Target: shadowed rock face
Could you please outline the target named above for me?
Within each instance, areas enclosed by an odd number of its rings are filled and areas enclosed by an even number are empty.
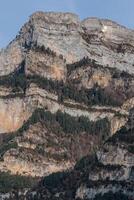
[[[121,193],[129,199],[133,199],[134,195],[134,179],[133,175],[134,165],[133,138],[134,130],[129,128],[125,128],[123,129],[122,129],[118,132],[104,144],[103,148],[98,152],[97,153],[98,165],[97,163],[92,167],[92,171],[89,171],[89,186],[86,182],[84,188],[82,184],[81,186],[77,191],[76,197],[80,197],[82,199],[86,198],[89,199],[95,199],[97,196],[101,198],[102,197],[106,196],[106,193],[108,193],[112,192],[113,194],[120,193],[120,197],[121,197]],[[94,183],[90,185],[90,182]]]
[[[57,173],[43,179],[37,187],[31,191],[27,193],[27,199],[31,199],[34,198],[39,199],[43,198],[47,200],[52,198],[56,199],[67,200],[68,198],[71,200],[85,200],[108,199],[112,198],[116,200],[121,198],[126,199],[134,199],[134,175],[133,177],[134,169],[134,164],[133,160],[134,156],[133,147],[134,143],[133,138],[134,130],[127,125],[127,127],[124,127],[113,136],[105,142],[105,143],[100,149],[95,156],[88,157],[84,158],[79,162],[78,162],[73,170],[69,172],[60,174]],[[50,184],[52,180],[56,182],[55,184]]]
[[[6,48],[1,50],[0,55],[0,153],[1,160],[0,163],[0,171],[9,171],[13,174],[29,175],[42,177],[50,174],[54,172],[66,170],[72,168],[78,160],[84,156],[91,155],[109,137],[119,131],[127,123],[130,110],[134,107],[134,31],[126,28],[116,23],[109,20],[94,18],[87,18],[81,22],[77,15],[69,13],[57,13],[51,12],[47,13],[37,12],[30,17],[28,22],[22,27],[19,33],[16,37]],[[86,198],[90,199],[90,194],[94,199],[97,194],[97,184],[102,183],[102,186],[98,186],[98,192],[109,191],[104,182],[108,179],[111,181],[126,181],[133,178],[133,154],[128,152],[127,145],[122,144],[120,141],[114,144],[108,141],[104,146],[97,154],[97,159],[99,163],[95,163],[93,171],[87,176],[91,182],[96,182],[94,188],[90,187],[84,183],[84,186],[79,184],[75,191],[75,198]],[[118,182],[114,187],[123,188]],[[108,167],[114,164],[114,170]],[[110,181],[108,188],[113,187]]]

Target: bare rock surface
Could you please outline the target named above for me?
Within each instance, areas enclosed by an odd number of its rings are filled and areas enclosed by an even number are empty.
[[[41,184],[41,190],[36,190],[30,194],[33,198],[38,199],[38,193],[40,198],[48,200],[57,200],[92,199],[99,198],[107,193],[111,192],[115,194],[120,192],[133,200],[134,193],[133,189],[134,171],[133,140],[133,129],[132,125],[133,117],[131,114],[134,106],[134,31],[109,20],[94,18],[87,18],[81,22],[77,15],[71,13],[39,12],[35,12],[23,26],[14,40],[4,49],[0,50],[0,173],[9,173],[12,175],[39,177],[47,176],[53,173],[63,173],[63,180],[58,187],[51,191],[45,186]],[[83,157],[94,154],[97,150],[96,159],[90,158],[88,163],[78,170],[76,162]],[[10,194],[6,194],[4,198],[10,198]],[[76,163],[75,170],[72,169]],[[23,199],[28,197],[23,195]],[[67,171],[67,177],[64,176]]]

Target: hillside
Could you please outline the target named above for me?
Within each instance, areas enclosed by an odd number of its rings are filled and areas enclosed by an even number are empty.
[[[26,192],[29,188],[35,186],[38,191],[38,182],[44,177],[54,176],[52,173],[70,174],[65,187],[61,187],[62,192],[72,185],[67,186],[68,181],[76,183],[75,189],[69,188],[69,191],[76,192],[69,198],[76,199],[88,199],[101,198],[95,196],[111,191],[123,191],[123,195],[127,195],[131,199],[133,195],[133,156],[133,147],[133,128],[130,127],[130,115],[134,106],[134,31],[126,28],[116,23],[109,20],[94,18],[90,18],[80,21],[77,15],[69,13],[51,13],[36,12],[30,17],[28,22],[23,26],[16,37],[6,48],[1,50],[0,55],[0,149],[0,172],[2,177],[6,176],[10,186],[10,179],[18,180],[20,187],[17,188]],[[50,194],[50,199],[62,199],[62,197],[54,197],[53,189],[44,192],[44,185],[40,185],[42,195]],[[79,170],[74,169],[80,161],[86,158],[88,163],[85,171],[85,166]],[[16,183],[10,187],[7,192],[16,191]],[[0,193],[5,192],[5,184],[0,190]],[[73,177],[78,173],[78,181]],[[85,177],[90,179],[85,184]],[[4,198],[11,198],[7,193]],[[121,134],[122,139],[118,138]],[[91,161],[92,166],[88,165]],[[46,195],[44,198],[49,199]],[[27,184],[24,183],[28,180]]]
[[[56,173],[49,176],[43,179],[37,187],[27,194],[27,199],[42,199],[47,200],[51,199],[56,200],[68,200],[66,199],[75,200],[89,200],[93,199],[96,200],[113,200],[111,199],[120,200],[120,199],[127,200],[133,200],[134,198],[134,145],[134,128],[130,128],[127,123],[128,126],[124,127],[113,136],[107,140],[101,149],[91,156],[87,156],[78,162],[73,170],[69,172],[60,173]]]

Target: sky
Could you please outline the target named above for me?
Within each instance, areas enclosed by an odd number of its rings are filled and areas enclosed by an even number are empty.
[[[2,48],[6,46],[16,35],[21,27],[28,19],[31,14],[36,11],[52,11],[69,12],[73,12],[79,15],[81,19],[83,19],[89,17],[94,17],[105,18],[110,19],[128,27],[129,28],[134,29],[134,0],[0,0],[0,48]]]

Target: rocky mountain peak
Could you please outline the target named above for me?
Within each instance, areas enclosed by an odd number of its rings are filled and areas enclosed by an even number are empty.
[[[33,20],[37,21],[39,20],[50,23],[63,24],[69,24],[73,23],[75,24],[79,23],[79,19],[78,15],[71,13],[54,12],[43,12],[39,11],[34,13],[30,16],[30,21]]]
[[[133,167],[134,163],[133,154],[133,126],[124,129],[129,119],[129,124],[133,124],[134,90],[134,32],[112,21],[95,18],[90,18],[80,21],[77,15],[69,13],[57,13],[51,12],[47,13],[37,12],[31,16],[29,20],[21,29],[19,33],[13,41],[4,49],[0,53],[0,164],[0,185],[4,175],[10,181],[12,177],[21,177],[24,183],[35,178],[36,182],[44,176],[50,176],[46,178],[51,183],[51,173],[60,173],[62,179],[65,171],[71,175],[60,184],[65,186],[60,188],[60,191],[56,194],[57,188],[52,188],[53,192],[43,187],[41,191],[42,199],[52,199],[54,193],[54,200],[73,199],[96,199],[95,195],[100,195],[104,193],[124,191],[130,198],[133,194],[132,188],[133,182]],[[71,170],[82,157],[91,157],[86,163],[84,158],[84,166],[78,170]],[[125,191],[121,181],[123,180],[130,184]],[[68,180],[71,192],[66,190]],[[36,196],[34,199],[38,199],[38,192],[34,191]],[[75,187],[71,187],[70,183],[74,183]],[[95,164],[89,166],[87,162]],[[64,193],[66,198],[62,198]],[[11,184],[8,188],[12,189]],[[97,161],[93,159],[94,155]],[[3,182],[0,188],[3,188]],[[116,185],[119,187],[115,190]],[[57,177],[56,181],[60,181]],[[24,185],[24,189],[28,185]]]

